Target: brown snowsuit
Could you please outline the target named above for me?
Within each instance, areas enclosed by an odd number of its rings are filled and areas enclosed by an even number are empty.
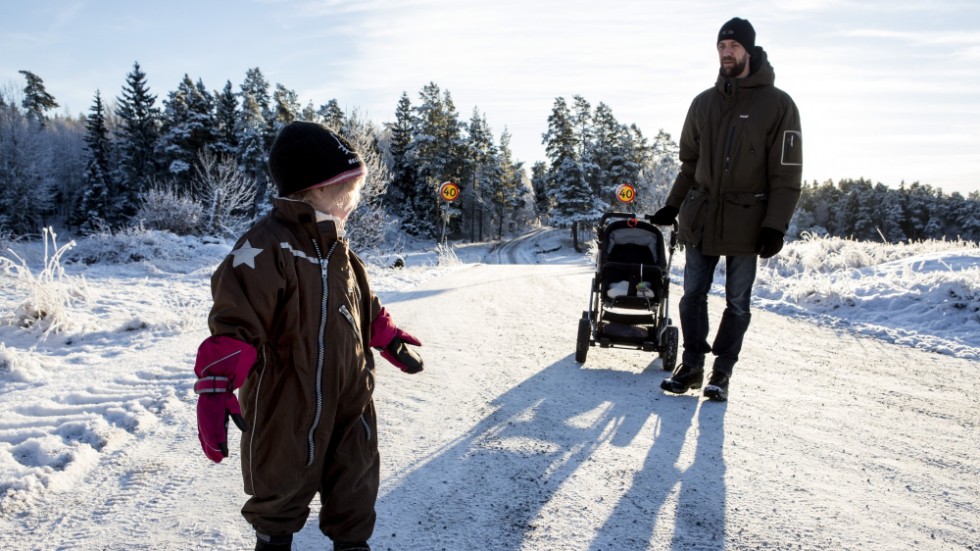
[[[338,236],[333,221],[316,222],[314,209],[306,203],[280,198],[274,201],[274,210],[243,235],[212,277],[213,307],[208,321],[213,335],[225,335],[251,344],[259,352],[256,364],[238,393],[247,427],[240,444],[245,492],[251,496],[241,513],[259,532],[270,535],[293,534],[303,527],[310,512],[309,505],[317,491],[321,498],[320,529],[334,541],[368,541],[376,519],[374,507],[380,482],[375,412],[372,399],[374,359],[368,346],[371,323],[381,309],[379,300],[372,294],[363,263]]]

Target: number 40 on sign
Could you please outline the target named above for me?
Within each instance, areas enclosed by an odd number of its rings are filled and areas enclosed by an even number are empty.
[[[440,189],[440,196],[445,200],[451,202],[455,201],[459,195],[459,187],[453,182],[448,181],[441,184]]]
[[[634,202],[636,198],[636,190],[632,185],[623,183],[617,189],[616,195],[618,200],[623,203],[628,204]]]

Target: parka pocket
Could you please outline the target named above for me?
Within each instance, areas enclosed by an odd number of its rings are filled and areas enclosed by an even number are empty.
[[[697,245],[701,240],[705,223],[705,219],[709,198],[709,194],[697,189],[692,189],[688,194],[681,206],[679,212],[679,236],[682,242]]]
[[[723,218],[723,238],[726,244],[744,249],[754,250],[758,232],[767,210],[768,194],[762,193],[733,192],[725,194],[725,198]]]

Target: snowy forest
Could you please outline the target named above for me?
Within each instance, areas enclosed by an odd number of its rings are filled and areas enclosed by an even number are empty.
[[[584,96],[556,97],[542,139],[547,159],[528,166],[513,157],[508,130],[496,136],[476,106],[467,120],[460,116],[449,92],[430,82],[413,101],[405,91],[396,105],[395,120],[378,126],[354,109],[344,111],[336,100],[302,105],[298,94],[281,84],[270,85],[259,68],[249,69],[237,90],[229,80],[220,91],[186,77],[159,101],[137,61],[114,99],[96,90],[88,114],[55,114],[59,105],[38,75],[24,69],[25,86],[0,88],[0,241],[38,234],[51,224],[79,234],[112,233],[142,228],[169,231],[179,235],[236,235],[269,208],[273,191],[266,168],[266,153],[279,127],[298,119],[320,122],[347,136],[360,149],[370,170],[361,208],[352,216],[350,238],[358,246],[374,246],[393,238],[388,229],[399,228],[413,237],[481,241],[512,235],[538,223],[570,228],[575,239],[610,208],[649,213],[660,206],[678,170],[677,145],[663,129],[650,139],[634,124],[621,124],[606,103],[591,104]],[[980,240],[980,191],[949,194],[918,182],[893,188],[863,179],[806,183],[790,237],[805,233],[893,243],[931,239]],[[614,193],[620,183],[630,183],[637,191],[634,204],[618,205]],[[439,186],[448,180],[460,186],[460,200],[449,203],[439,198]]]

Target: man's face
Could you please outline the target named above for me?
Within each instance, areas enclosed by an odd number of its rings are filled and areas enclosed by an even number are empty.
[[[727,77],[732,78],[740,78],[747,76],[749,67],[749,54],[739,42],[730,39],[720,41],[717,46],[722,74]]]

